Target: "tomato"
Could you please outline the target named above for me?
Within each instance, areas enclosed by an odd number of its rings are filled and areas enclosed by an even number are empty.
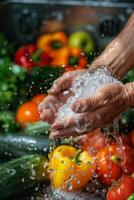
[[[39,114],[37,106],[37,104],[32,102],[25,102],[27,103],[23,103],[22,106],[21,104],[16,113],[16,121],[21,124],[22,127],[25,127],[27,123],[30,123],[38,121],[40,118],[39,119]]]
[[[122,176],[120,180],[116,182],[118,183],[114,184],[113,185],[109,190],[107,194],[107,200],[127,200],[127,199],[134,191],[134,178],[130,176],[126,175]]]
[[[130,141],[132,146],[134,147],[134,130],[132,130],[129,134]]]
[[[117,146],[115,145],[110,145],[109,148],[105,147],[101,149],[97,156],[97,165],[98,165],[97,169],[99,176],[99,178],[103,184],[107,185],[111,185],[114,181],[119,179],[121,177],[122,173],[122,169],[120,163],[121,162],[119,157],[117,153]]]
[[[106,147],[105,136],[101,131],[100,129],[96,129],[96,130],[92,132],[85,135],[81,136],[81,138],[79,142],[82,149],[87,151],[92,155],[96,155],[98,151],[104,147],[105,145]]]
[[[39,104],[42,100],[43,102],[43,99],[48,95],[46,94],[38,94],[34,96],[32,100],[32,102]]]
[[[131,146],[131,144],[130,139],[128,135],[122,134],[120,137],[121,141],[123,145]]]
[[[133,165],[134,159],[134,149],[128,146],[122,146],[122,147],[117,149],[118,155],[122,161],[121,160],[121,165],[123,172],[123,173],[127,174],[131,175],[130,174],[134,173],[134,163]]]

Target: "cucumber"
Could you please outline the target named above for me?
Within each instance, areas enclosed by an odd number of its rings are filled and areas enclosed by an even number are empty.
[[[66,144],[73,145],[74,143],[74,142],[68,139],[64,139],[60,140],[61,139],[52,140],[52,141],[46,136],[38,136],[38,137],[26,135],[19,134],[13,134],[9,133],[11,134],[0,134],[0,158],[5,160],[8,159],[8,160],[14,158],[20,157],[29,154],[36,154],[43,155],[47,157],[49,152],[50,151],[57,146],[62,144]]]
[[[51,142],[48,138],[48,137],[43,136],[37,137],[33,137],[25,135],[19,135],[19,133],[17,134],[0,134],[0,157],[5,159],[8,158],[14,158],[22,156],[29,154],[38,154],[47,156],[51,143]]]
[[[16,159],[15,159],[4,164],[0,165],[0,200],[9,199],[15,195],[19,194],[32,187],[35,186],[40,183],[44,183],[49,181],[49,179],[47,171],[47,160],[44,156],[34,155],[29,155]]]
[[[28,124],[24,130],[24,133],[28,135],[37,136],[44,135],[48,135],[48,134],[50,131],[50,127],[51,127],[47,122],[39,121],[37,122],[36,122]]]

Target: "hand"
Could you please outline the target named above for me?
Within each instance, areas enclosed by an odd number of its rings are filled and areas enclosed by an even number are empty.
[[[72,110],[78,114],[74,116],[65,120],[66,121],[60,120],[61,121],[56,120],[52,126],[52,128],[51,137],[56,138],[56,137],[73,136],[86,133],[100,127],[107,125],[117,117],[118,117],[121,112],[124,111],[130,107],[134,105],[134,84],[130,83],[125,85],[117,83],[113,83],[102,87],[96,91],[94,95],[88,98],[81,99],[76,101],[72,106]]]
[[[68,97],[72,95],[71,91],[70,93],[70,88],[72,85],[73,80],[78,76],[85,72],[85,70],[79,70],[72,72],[68,72],[64,74],[59,78],[55,81],[52,87],[48,92],[49,95],[40,103],[38,109],[40,113],[40,118],[45,121],[49,122],[51,124],[53,123],[56,117],[56,114],[58,110],[66,101]],[[65,96],[65,91],[68,91],[66,95]]]

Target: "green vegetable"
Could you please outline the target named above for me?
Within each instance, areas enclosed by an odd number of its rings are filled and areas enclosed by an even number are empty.
[[[39,183],[46,182],[50,179],[48,179],[47,170],[47,160],[45,157],[37,155],[28,155],[23,157],[22,157],[8,162],[4,164],[0,165],[0,200],[9,199],[10,199],[14,196],[23,192],[27,189],[28,189],[38,184]]]
[[[34,135],[37,136],[44,135],[48,135],[48,134],[50,131],[50,126],[47,122],[39,121],[37,122],[36,122],[28,124],[24,130],[25,133],[29,135],[33,135],[32,136]]]
[[[41,93],[46,93],[48,89],[52,86],[54,80],[58,78],[63,72],[63,68],[61,67],[46,66],[44,67],[37,67],[33,68],[32,72],[27,75],[25,79],[25,83],[24,87],[28,88],[27,89],[28,94],[32,97],[33,96],[36,94]]]
[[[122,113],[119,121],[119,127],[120,133],[129,133],[133,128],[134,130],[134,110],[132,109],[126,112]]]
[[[25,135],[20,135],[19,132],[17,136],[17,134],[1,134],[0,137],[0,157],[5,158],[10,158],[19,157],[28,154],[37,154],[46,155],[48,154],[51,143],[51,141],[47,138],[49,137],[37,136],[39,137],[33,137]]]
[[[86,31],[78,31],[73,33],[72,33],[69,38],[69,41],[68,42],[70,47],[73,47],[80,48],[87,54],[88,54],[93,51],[94,51],[94,47],[95,47],[94,41],[90,33]]]
[[[5,59],[0,59],[0,110],[6,110],[13,107],[13,105],[16,105],[16,101],[17,101],[21,91],[20,85],[24,80],[26,71],[22,68],[17,65],[13,64],[10,58],[3,58]]]
[[[5,57],[12,56],[15,50],[15,45],[14,44],[9,42],[3,33],[0,33],[0,57],[3,57],[1,58]]]
[[[134,193],[130,196],[129,196],[127,200],[134,200]]]
[[[123,83],[132,82],[134,81],[134,69],[133,69],[129,71],[125,76],[122,81]]]
[[[46,136],[40,136],[34,137],[36,136],[29,136],[24,134],[26,133],[23,133],[23,135],[19,133],[17,134],[13,134],[9,133],[11,134],[0,134],[0,157],[6,159],[8,158],[9,159],[18,157],[23,156],[29,154],[35,154],[44,155],[47,157],[49,151],[50,151],[55,147],[62,144],[68,144],[73,145],[75,141],[72,141],[72,139],[65,139],[59,140],[61,139],[52,140],[52,141]]]
[[[4,133],[13,132],[11,131],[16,131],[20,130],[20,128],[19,124],[15,123],[15,117],[13,112],[9,111],[1,111],[0,114],[0,132]]]

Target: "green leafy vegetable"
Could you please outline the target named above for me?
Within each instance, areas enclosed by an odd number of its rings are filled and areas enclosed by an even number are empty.
[[[19,124],[15,123],[15,117],[13,112],[7,111],[2,111],[4,112],[0,112],[0,132],[8,133],[9,132],[16,131],[20,130],[20,128]]]
[[[11,104],[15,104],[16,98],[17,100],[20,92],[19,84],[24,81],[24,79],[26,71],[22,68],[19,66],[14,64],[10,59],[10,58],[5,57],[7,58],[0,59],[0,110],[6,110],[10,108],[11,106]]]
[[[9,42],[3,33],[0,33],[0,58],[11,56],[12,56],[15,50],[15,46],[14,43]]]
[[[37,67],[33,69],[31,73],[29,73],[27,77],[25,79],[25,87],[27,87],[28,94],[31,96],[33,96],[38,93],[46,93],[48,89],[52,86],[54,80],[58,78],[63,73],[63,69],[62,67],[58,67],[49,66],[45,67]]]

